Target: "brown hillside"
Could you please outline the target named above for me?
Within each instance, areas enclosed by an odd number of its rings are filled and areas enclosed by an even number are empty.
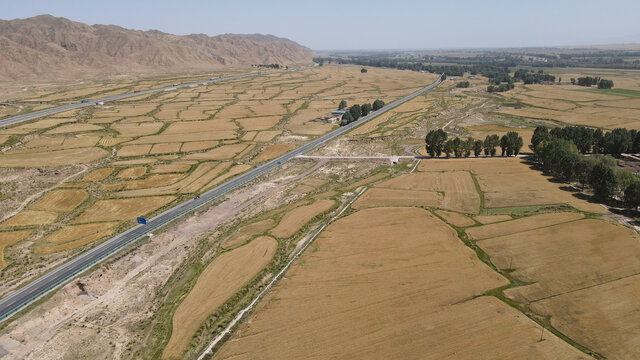
[[[243,65],[273,63],[285,64],[310,63],[313,55],[311,50],[290,40],[269,35],[244,35],[228,34],[211,37],[203,34],[180,36],[164,33],[156,30],[142,31],[125,29],[114,25],[89,25],[47,15],[42,15],[31,18],[0,22],[0,80],[11,80],[37,77],[51,79],[102,76],[121,74],[161,72],[176,72],[188,70],[204,70],[229,65]]]

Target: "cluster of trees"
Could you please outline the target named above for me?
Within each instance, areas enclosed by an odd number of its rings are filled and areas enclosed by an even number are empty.
[[[519,69],[514,72],[514,79],[517,81],[522,81],[526,84],[539,84],[547,82],[555,82],[555,76],[546,73],[541,69],[536,72],[532,70],[523,69]]]
[[[504,83],[496,86],[494,85],[490,85],[486,88],[489,93],[500,92],[504,92],[513,89],[515,85],[512,83]]]
[[[538,126],[534,132],[532,139],[531,149],[536,153],[539,151],[538,147],[543,146],[552,139],[563,139],[572,142],[576,147],[580,153],[608,154],[618,156],[623,153],[640,153],[640,132],[636,130],[629,130],[625,128],[617,128],[609,132],[605,132],[600,129],[594,129],[581,126],[572,126],[561,128],[557,127],[550,130],[543,126]]]
[[[470,137],[463,139],[456,137],[452,139],[448,139],[448,134],[442,129],[429,131],[425,138],[426,150],[429,155],[433,157],[440,157],[443,153],[449,158],[452,154],[456,157],[468,157],[473,153],[476,157],[482,155],[483,151],[485,156],[495,156],[497,152],[496,147],[500,146],[502,152],[502,156],[507,156],[518,155],[523,145],[523,141],[517,132],[509,132],[501,138],[497,135],[489,135],[483,140]]]
[[[456,84],[457,89],[458,88],[468,88],[470,86],[470,82],[468,81],[461,81]]]
[[[603,79],[599,77],[592,77],[586,76],[588,77],[580,77],[576,79],[572,77],[570,80],[572,85],[575,85],[589,87],[596,84],[599,89],[608,89],[613,88],[614,84],[612,80]]]
[[[577,146],[572,141],[562,138],[552,137],[537,144],[535,153],[538,161],[546,172],[567,182],[577,181],[583,187],[588,186],[593,189],[594,195],[598,200],[607,201],[620,197],[627,205],[635,209],[640,205],[640,178],[627,170],[618,168],[615,159],[601,155],[586,156],[581,154]],[[532,143],[541,137],[539,133],[547,129],[539,126],[534,133]]]
[[[351,106],[345,113],[342,117],[340,125],[343,126],[358,120],[361,116],[366,116],[372,111],[376,111],[384,107],[385,104],[384,101],[377,99],[372,104],[368,103],[365,103],[361,105],[357,104]],[[342,110],[347,107],[347,103],[344,99],[339,103],[338,110]]]

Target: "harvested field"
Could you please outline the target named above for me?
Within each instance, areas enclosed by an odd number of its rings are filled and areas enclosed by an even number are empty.
[[[136,137],[145,135],[149,135],[157,133],[162,127],[164,123],[158,122],[145,122],[141,123],[127,123],[112,125],[111,128],[119,132],[122,136],[131,137]]]
[[[117,199],[101,200],[97,202],[83,213],[74,223],[83,223],[105,221],[133,220],[138,216],[143,216],[166,205],[176,198],[172,196],[154,196],[148,197],[122,199]]]
[[[477,221],[483,224],[488,224],[505,221],[513,219],[508,215],[479,215],[474,217]]]
[[[428,172],[405,174],[381,183],[375,185],[376,188],[444,193],[442,203],[430,205],[447,209],[467,213],[477,213],[480,206],[480,199],[475,187],[473,180],[468,172],[460,171],[451,171],[449,172]],[[433,195],[426,195],[426,198],[430,200],[434,199]]]
[[[74,189],[67,189],[63,190],[55,190],[49,193],[43,198],[37,202],[31,208],[35,210],[56,211],[60,212],[63,211],[72,211],[83,202],[87,199],[88,195],[84,190]]]
[[[125,188],[128,190],[152,188],[169,185],[174,183],[185,177],[185,175],[180,173],[171,173],[167,174],[155,174],[148,177],[144,179],[139,180],[127,181]]]
[[[575,196],[569,191],[564,190],[564,184],[550,182],[551,178],[545,176],[538,171],[531,168],[524,159],[512,158],[481,158],[479,159],[435,159],[427,161],[422,161],[418,167],[418,171],[458,171],[463,170],[470,171],[476,175],[480,186],[485,195],[485,208],[495,208],[554,204],[567,204],[579,210],[601,214],[607,212],[600,204],[590,203]]]
[[[0,167],[13,167],[17,168],[30,167],[57,166],[79,164],[87,164],[107,156],[108,152],[99,148],[74,148],[74,149],[40,152],[37,157],[32,153],[15,153],[7,152],[0,155]]]
[[[245,243],[254,236],[261,234],[273,227],[274,223],[273,219],[268,219],[247,225],[240,228],[228,237],[221,242],[221,247],[225,249],[230,249],[236,247]]]
[[[152,146],[150,143],[146,145],[125,145],[120,148],[116,154],[120,157],[127,157],[144,155],[148,154]]]
[[[175,153],[179,152],[182,145],[182,143],[161,143],[159,144],[154,144],[150,152],[150,154],[160,154]]]
[[[371,176],[362,180],[360,180],[352,184],[345,188],[343,188],[343,190],[348,191],[354,190],[361,186],[373,183],[389,176],[389,174],[387,173],[379,173]]]
[[[640,331],[637,325],[640,321],[640,304],[637,300],[637,296],[640,291],[640,276],[633,275],[596,286],[563,294],[539,301],[532,304],[532,310],[551,318],[552,325],[577,342],[583,344],[587,344],[593,350],[611,359],[634,359],[640,357]]]
[[[122,179],[135,179],[140,177],[146,174],[147,170],[147,167],[141,166],[137,166],[139,167],[134,167],[126,168],[122,170],[118,173],[116,177]]]
[[[444,219],[449,223],[455,226],[460,227],[467,227],[475,224],[474,220],[466,216],[458,213],[448,211],[438,210],[434,212],[439,216],[440,216]]]
[[[225,173],[218,177],[214,179],[203,188],[203,191],[205,191],[217,185],[218,185],[234,176],[245,172],[252,168],[252,166],[245,164],[238,164],[240,165],[235,165]]]
[[[106,147],[111,147],[117,145],[121,143],[126,142],[131,140],[131,138],[121,138],[107,137],[103,137],[99,140],[98,145]]]
[[[242,118],[237,120],[240,125],[245,131],[256,130],[266,130],[271,128],[277,124],[282,118],[281,116],[263,116],[261,117]]]
[[[234,250],[224,253],[217,258],[202,272],[193,288],[176,310],[173,317],[173,324],[171,337],[163,353],[163,359],[179,358],[188,345],[192,337],[205,320],[221,305],[244,285],[260,272],[269,262],[275,253],[278,243],[271,237],[263,236],[255,239],[248,244]]]
[[[257,133],[257,131],[248,131],[242,136],[241,140],[244,141],[252,141],[256,135]]]
[[[274,159],[296,148],[295,146],[290,144],[274,144],[267,147],[256,156],[251,162],[257,163],[266,161]]]
[[[37,225],[50,224],[54,222],[58,216],[58,214],[54,212],[48,211],[44,211],[24,210],[3,222],[0,226],[0,228],[14,227],[23,226],[33,226]]]
[[[550,226],[583,218],[582,213],[550,213],[546,214],[536,215],[515,220],[485,225],[477,227],[471,228],[466,231],[470,238],[476,240],[512,234],[526,231],[538,228]]]
[[[65,227],[46,238],[43,244],[39,244],[37,251],[42,254],[48,254],[71,249],[85,245],[106,237],[112,235],[117,222],[109,222],[105,223],[85,224]]]
[[[183,144],[180,150],[181,152],[185,152],[198,151],[208,149],[216,146],[220,143],[217,141],[201,141],[199,142],[188,142]]]
[[[586,219],[480,241],[478,243],[492,258],[495,265],[504,269],[510,265],[516,270],[511,274],[517,278],[534,284],[508,289],[505,294],[521,302],[531,302],[572,291],[600,284],[640,273],[640,238],[630,229],[600,220]]]
[[[0,134],[4,135],[11,134],[25,134],[33,131],[46,129],[65,123],[74,122],[78,121],[74,118],[51,118],[47,119],[39,120],[22,125],[5,129],[0,129]]]
[[[352,207],[356,209],[361,209],[375,207],[407,207],[411,206],[422,207],[442,207],[444,202],[444,197],[441,193],[434,191],[425,191],[407,190],[379,188],[375,187],[368,190],[359,198],[353,203]]]
[[[120,192],[118,196],[142,196],[166,194],[172,194],[177,192],[184,193],[188,193],[197,191],[218,176],[233,164],[229,162],[215,163],[217,162],[210,162],[208,163],[202,163],[192,172],[185,178],[174,184],[167,186],[137,190],[131,190]]]
[[[89,124],[69,124],[67,125],[63,125],[51,130],[47,131],[46,134],[61,134],[81,132],[96,131],[105,129],[101,126]]]
[[[217,131],[213,132],[188,133],[178,134],[165,134],[145,136],[139,138],[130,142],[130,144],[151,144],[158,143],[181,142],[194,142],[214,140],[234,139],[236,136],[235,131]]]
[[[194,133],[214,131],[236,130],[238,127],[232,121],[210,120],[205,121],[185,121],[173,123],[168,126],[162,133],[164,135]]]
[[[114,168],[106,167],[108,168],[103,168],[94,170],[89,173],[83,177],[84,182],[85,181],[92,182],[96,182],[100,181],[104,179],[113,173]]]
[[[311,204],[298,207],[286,213],[276,227],[270,233],[280,238],[288,238],[294,234],[315,217],[329,210],[335,205],[335,201],[331,200],[319,200]]]
[[[2,270],[7,264],[4,258],[4,249],[7,247],[17,243],[23,240],[30,235],[31,231],[29,230],[23,230],[19,231],[6,231],[0,232],[0,270]]]
[[[191,168],[192,164],[180,163],[174,163],[170,164],[164,164],[154,165],[151,169],[150,173],[182,173],[186,172]]]
[[[253,140],[257,142],[268,142],[272,140],[274,138],[282,133],[283,132],[279,130],[275,130],[273,131],[261,131],[257,134]]]
[[[64,137],[44,137],[42,138],[38,138],[31,140],[25,144],[25,147],[29,148],[40,147],[61,146],[64,140]]]
[[[578,359],[587,357],[549,333],[545,333],[545,341],[540,342],[540,327],[517,311],[491,297],[473,298],[490,289],[506,285],[507,281],[478,260],[473,252],[462,244],[453,230],[425,210],[413,208],[365,209],[341,219],[329,226],[286,274],[286,280],[279,283],[259,304],[256,309],[215,355],[213,359],[322,359],[326,358],[407,359],[547,358]]]
[[[198,160],[223,160],[230,159],[236,156],[237,154],[242,152],[247,146],[246,144],[232,144],[230,145],[223,145],[208,151],[207,152],[191,154],[184,157],[185,159]]]

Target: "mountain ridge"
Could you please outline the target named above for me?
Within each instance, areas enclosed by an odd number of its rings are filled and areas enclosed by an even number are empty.
[[[291,40],[272,35],[254,34],[226,34],[211,36],[204,34],[175,35],[156,30],[133,30],[114,25],[90,25],[51,15],[39,15],[28,19],[0,20],[0,80],[10,80],[34,78],[88,78],[92,77],[153,72],[162,73],[207,70],[228,66],[248,66],[252,64],[268,64],[275,63],[283,65],[310,63],[314,55],[313,51]]]

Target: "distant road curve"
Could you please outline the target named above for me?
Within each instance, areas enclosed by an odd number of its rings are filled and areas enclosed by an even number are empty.
[[[146,225],[140,224],[106,241],[59,266],[19,289],[8,294],[0,300],[0,321],[4,321],[17,311],[55,289],[65,282],[143,236],[185,214],[190,212],[256,178],[294,158],[323,144],[382,114],[387,111],[416,97],[435,87],[442,81],[440,76],[435,82],[401,99],[397,100],[374,112],[358,120],[315,139],[310,142],[231,180],[224,183],[202,194],[197,198],[182,203],[148,220]]]
[[[6,118],[0,120],[0,127],[16,124],[25,121],[31,120],[58,113],[94,105],[99,102],[109,102],[162,91],[182,88],[213,83],[228,80],[252,77],[276,73],[297,71],[310,68],[312,67],[305,67],[301,68],[253,73],[212,79],[180,84],[175,86],[170,86],[145,90],[117,95],[96,99],[87,99],[87,102],[79,102],[29,113]]]

